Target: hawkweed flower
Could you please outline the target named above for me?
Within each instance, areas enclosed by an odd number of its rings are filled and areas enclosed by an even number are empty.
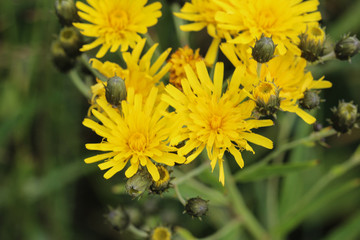
[[[170,77],[169,82],[181,90],[181,80],[186,77],[185,71],[184,70],[184,66],[188,64],[192,67],[193,70],[195,70],[195,63],[200,61],[203,59],[200,55],[199,53],[200,49],[198,49],[194,51],[190,48],[187,46],[184,47],[179,49],[171,55],[169,61],[172,65],[170,71]]]
[[[313,124],[316,120],[314,117],[299,107],[299,101],[304,98],[305,93],[310,90],[318,90],[332,87],[331,82],[327,81],[322,77],[318,80],[314,80],[312,74],[306,70],[307,63],[305,59],[299,57],[289,52],[282,56],[278,56],[262,66],[259,77],[257,73],[257,62],[252,59],[245,62],[242,59],[244,52],[238,50],[234,45],[226,43],[220,47],[223,52],[235,67],[241,67],[246,68],[246,75],[241,84],[244,88],[244,91],[250,93],[249,97],[256,101],[259,95],[264,95],[263,98],[267,99],[268,94],[272,91],[274,92],[278,92],[278,100],[280,100],[279,110],[283,111],[294,112],[308,124]],[[265,84],[270,87],[265,87]]]
[[[111,78],[115,76],[122,78],[125,83],[126,89],[133,88],[136,94],[142,94],[144,101],[153,87],[156,86],[161,90],[163,85],[160,80],[169,70],[171,66],[171,62],[164,65],[166,59],[170,53],[171,49],[170,48],[165,51],[152,63],[153,56],[158,44],[154,44],[142,57],[141,55],[147,39],[143,39],[137,43],[137,44],[131,53],[127,52],[123,53],[123,57],[126,64],[126,68],[124,68],[115,63],[107,61],[103,63],[96,59],[91,59],[92,66],[107,78]],[[99,98],[105,98],[106,89],[107,83],[97,80],[97,83],[91,87],[93,96],[92,99],[92,108],[97,108],[97,104],[95,100]]]
[[[181,31],[199,31],[206,28],[208,33],[213,39],[213,40],[205,57],[205,61],[208,65],[212,65],[215,60],[218,48],[222,38],[229,37],[229,31],[220,29],[217,27],[217,23],[215,19],[215,15],[218,11],[222,11],[222,7],[217,4],[212,0],[192,0],[191,2],[187,2],[181,9],[181,13],[174,13],[174,15],[178,17],[191,22],[191,23],[184,25],[180,26]],[[224,0],[223,3],[230,4],[231,0]]]
[[[153,181],[150,187],[150,192],[153,193],[157,194],[161,194],[167,190],[172,186],[170,181],[171,181],[170,173],[171,173],[165,166],[159,165],[157,166],[160,176],[160,177],[158,181]]]
[[[223,7],[225,11],[218,11],[215,16],[216,23],[219,29],[236,31],[236,33],[231,40],[227,41],[231,43],[253,45],[254,40],[260,38],[263,33],[265,37],[271,37],[276,45],[276,54],[284,55],[288,50],[300,56],[300,51],[296,45],[299,41],[298,36],[305,31],[307,24],[321,20],[321,15],[317,8],[319,4],[319,0],[310,0],[306,1],[296,0],[234,0],[237,4],[225,5],[219,0],[213,0]]]
[[[196,63],[196,74],[189,65],[185,66],[185,70],[187,78],[182,81],[183,92],[176,88],[170,84],[165,87],[167,94],[161,98],[175,108],[174,125],[177,125],[176,129],[170,143],[175,146],[184,141],[185,145],[178,149],[178,153],[183,156],[188,156],[186,163],[192,162],[206,147],[208,157],[209,157],[212,169],[219,163],[219,181],[224,185],[225,179],[223,165],[223,156],[225,151],[229,151],[234,157],[236,161],[241,168],[245,165],[241,155],[242,150],[253,151],[248,142],[251,142],[271,149],[273,146],[272,141],[251,131],[254,128],[269,126],[274,125],[271,120],[254,120],[251,115],[255,105],[253,101],[244,101],[247,95],[239,89],[241,80],[244,74],[241,67],[236,69],[230,82],[226,92],[222,95],[224,66],[223,63],[217,63],[215,67],[214,76],[214,82],[210,79],[204,61]]]
[[[319,25],[318,23],[314,22],[309,24],[308,24],[305,32],[300,34],[299,36],[300,42],[298,47],[300,48],[301,52],[301,57],[302,57],[307,60],[307,61],[312,62],[318,61],[323,54],[324,50],[325,32]]]
[[[159,17],[162,15],[160,10],[162,5],[158,2],[153,3],[146,6],[147,0],[138,1],[118,0],[88,0],[88,5],[79,1],[76,2],[76,7],[81,11],[78,11],[79,16],[89,23],[74,23],[73,25],[79,29],[83,35],[97,38],[92,43],[84,45],[81,49],[81,51],[88,51],[100,45],[102,45],[96,55],[97,58],[102,58],[110,49],[110,52],[115,52],[120,48],[122,52],[127,51],[129,47],[134,48],[136,43],[141,40],[140,34],[144,34],[148,32],[148,27],[154,26],[157,22]]]
[[[161,226],[157,226],[159,227],[154,228],[151,232],[150,240],[171,240],[172,238],[172,233],[170,229],[166,227]]]
[[[159,171],[154,163],[161,163],[167,165],[172,166],[176,163],[183,163],[185,159],[174,152],[176,148],[168,146],[167,142],[170,134],[174,129],[168,125],[168,119],[163,115],[166,111],[168,104],[161,102],[155,107],[155,103],[157,99],[158,89],[154,87],[143,105],[143,96],[135,93],[133,88],[128,89],[128,94],[127,101],[122,101],[121,108],[123,112],[120,113],[116,110],[102,98],[98,99],[97,103],[104,113],[102,113],[93,108],[92,113],[102,124],[97,123],[87,118],[83,121],[83,125],[93,130],[100,136],[104,138],[101,143],[92,143],[86,144],[86,149],[107,152],[102,154],[97,155],[85,159],[85,163],[92,163],[105,160],[97,166],[102,170],[108,169],[104,176],[107,180],[115,174],[125,168],[128,162],[130,164],[125,173],[125,177],[129,178],[136,174],[140,166],[146,167],[151,176],[154,181],[158,181],[160,177]]]

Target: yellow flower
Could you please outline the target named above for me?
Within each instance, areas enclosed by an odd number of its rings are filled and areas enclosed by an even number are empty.
[[[180,18],[193,22],[185,25],[180,26],[181,31],[199,31],[206,27],[208,34],[214,38],[205,57],[205,61],[208,65],[212,65],[215,60],[217,52],[218,47],[221,41],[221,38],[225,38],[226,36],[230,36],[227,30],[219,29],[217,27],[217,23],[215,19],[215,15],[218,11],[222,11],[222,8],[217,5],[213,0],[192,0],[191,3],[187,2],[182,8],[180,13],[174,13],[174,15]],[[224,4],[229,2],[232,0],[223,0]]]
[[[311,73],[306,71],[306,60],[297,56],[296,56],[289,52],[283,56],[277,56],[266,64],[262,64],[260,78],[258,78],[257,71],[257,63],[252,59],[245,61],[239,59],[245,55],[238,55],[238,53],[245,53],[236,49],[233,45],[226,43],[221,46],[222,51],[235,67],[239,67],[246,68],[246,76],[241,83],[247,92],[252,93],[252,97],[254,100],[258,99],[259,92],[258,90],[260,85],[266,84],[275,86],[279,92],[280,108],[283,111],[294,112],[306,122],[310,124],[314,123],[316,119],[305,111],[298,107],[298,100],[304,97],[305,90],[330,88],[332,85],[330,81],[325,81],[323,77],[315,81]],[[267,98],[263,93],[263,97]]]
[[[127,67],[123,68],[117,64],[107,61],[103,63],[96,59],[91,59],[92,67],[96,69],[107,78],[110,78],[116,75],[124,79],[126,88],[133,88],[136,94],[142,94],[146,98],[153,87],[157,85],[161,90],[163,86],[159,81],[169,70],[171,66],[171,63],[166,63],[163,67],[163,65],[171,50],[170,48],[163,52],[152,65],[151,61],[158,44],[154,44],[141,58],[140,56],[146,43],[146,39],[141,39],[136,45],[131,54],[128,52],[123,53],[123,57]],[[106,82],[102,82],[98,79],[98,83],[92,86],[93,99],[92,103],[95,104],[95,98],[105,98],[105,91],[104,84],[106,87]]]
[[[185,65],[190,64],[190,65],[194,71],[195,69],[195,63],[200,61],[203,59],[200,55],[199,53],[200,49],[198,49],[194,52],[192,49],[187,46],[183,47],[185,48],[179,48],[176,52],[172,54],[169,60],[169,61],[172,65],[171,69],[170,70],[170,77],[169,82],[181,90],[181,80],[186,77],[185,73],[184,68]]]
[[[143,34],[147,33],[147,28],[155,25],[161,15],[161,3],[157,2],[145,6],[148,0],[127,1],[129,0],[87,0],[90,6],[89,6],[79,1],[75,4],[80,11],[78,13],[80,17],[89,22],[90,23],[74,23],[74,26],[80,29],[83,35],[96,38],[96,40],[89,44],[84,45],[80,51],[88,51],[100,45],[102,45],[95,57],[99,58],[103,57],[110,49],[110,52],[114,52],[121,48],[121,51],[127,51],[129,47],[133,48],[138,41],[142,40],[139,34]]]
[[[171,141],[171,145],[176,145],[184,141],[186,141],[184,146],[178,149],[178,153],[183,156],[188,155],[186,164],[191,162],[206,148],[213,170],[218,161],[220,174],[219,181],[224,185],[225,180],[223,166],[223,155],[225,151],[229,151],[234,157],[240,167],[245,166],[240,152],[243,150],[253,151],[248,142],[251,142],[268,148],[272,148],[272,141],[250,131],[254,128],[270,126],[274,123],[270,120],[254,120],[251,115],[255,105],[253,101],[245,101],[246,95],[239,87],[244,74],[241,68],[236,69],[230,82],[226,92],[222,95],[224,66],[222,62],[215,65],[214,82],[212,82],[208,74],[204,61],[196,63],[197,75],[189,65],[185,66],[185,70],[187,78],[182,81],[183,92],[176,88],[170,84],[165,87],[167,94],[161,98],[175,108],[174,124],[178,126]]]
[[[319,0],[307,0],[309,1],[294,0],[234,0],[237,4],[228,5],[225,12],[217,12],[215,18],[218,23],[218,27],[227,30],[236,31],[237,33],[232,40],[227,41],[231,43],[253,45],[256,38],[259,39],[263,33],[267,37],[271,37],[276,45],[277,54],[284,55],[289,50],[300,56],[300,50],[296,47],[299,41],[298,36],[305,31],[307,24],[321,20],[321,14],[316,10],[319,4]],[[221,0],[213,0],[220,5],[223,5]]]
[[[93,115],[103,124],[99,124],[94,121],[87,118],[83,121],[83,125],[93,130],[104,139],[101,143],[86,144],[86,149],[107,152],[102,154],[97,155],[85,159],[85,163],[92,163],[104,160],[104,162],[98,165],[101,170],[110,169],[103,175],[107,180],[125,167],[129,161],[130,165],[125,172],[127,178],[132,177],[138,170],[140,166],[146,167],[155,182],[161,178],[159,172],[154,162],[172,166],[176,163],[182,163],[186,160],[173,152],[177,150],[172,147],[168,146],[167,142],[169,135],[173,130],[168,124],[168,119],[163,115],[169,105],[161,101],[155,108],[155,102],[157,98],[158,89],[154,87],[150,93],[144,104],[143,103],[142,95],[134,93],[134,88],[129,88],[127,101],[122,101],[122,113],[117,112],[114,108],[103,99],[98,99],[97,102],[104,112],[104,114],[94,109],[92,111]]]
[[[165,227],[159,226],[152,230],[152,231],[151,235],[150,240],[171,240],[172,234],[171,235],[171,230]]]

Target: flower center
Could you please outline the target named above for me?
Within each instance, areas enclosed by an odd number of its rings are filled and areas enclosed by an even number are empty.
[[[277,96],[276,91],[274,84],[266,82],[262,82],[255,88],[253,94],[255,99],[261,100],[265,103],[268,103],[269,100],[271,95]]]
[[[120,9],[118,9],[111,13],[110,13],[109,17],[110,25],[115,29],[119,31],[124,30],[127,26],[129,21],[128,20],[128,16],[127,12]]]
[[[129,137],[128,144],[129,146],[132,150],[141,152],[145,150],[147,143],[146,138],[142,133],[136,132]]]
[[[221,117],[217,115],[213,115],[210,121],[210,125],[211,129],[216,130],[221,127],[222,121],[222,117]]]

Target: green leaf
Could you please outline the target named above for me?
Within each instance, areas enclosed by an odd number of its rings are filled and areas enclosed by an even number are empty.
[[[360,235],[360,230],[359,226],[360,220],[360,211],[359,211],[350,219],[345,222],[345,223],[334,230],[324,239],[328,240],[332,240],[345,239],[350,240],[355,239],[359,239]]]
[[[246,182],[262,180],[270,177],[281,176],[285,176],[288,174],[313,168],[314,167],[318,165],[318,161],[316,160],[311,160],[313,161],[301,162],[296,162],[287,164],[277,165],[263,166],[259,168],[254,171],[249,172],[245,172],[242,174],[237,176],[236,180],[242,182]]]

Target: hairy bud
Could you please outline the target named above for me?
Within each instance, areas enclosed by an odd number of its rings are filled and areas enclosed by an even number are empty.
[[[121,101],[122,101],[126,99],[127,93],[125,83],[123,79],[117,76],[116,76],[109,78],[107,82],[107,86],[105,88],[105,96],[107,101],[114,106],[118,107],[119,106],[121,105]]]
[[[359,53],[360,49],[360,42],[355,35],[353,36],[346,35],[337,43],[334,49],[337,59],[342,60],[351,60],[349,59],[358,53]]]
[[[272,38],[265,37],[263,33],[261,37],[261,38],[255,42],[255,46],[252,49],[252,57],[259,63],[265,63],[271,60],[274,56],[274,54],[276,46],[273,41]]]

